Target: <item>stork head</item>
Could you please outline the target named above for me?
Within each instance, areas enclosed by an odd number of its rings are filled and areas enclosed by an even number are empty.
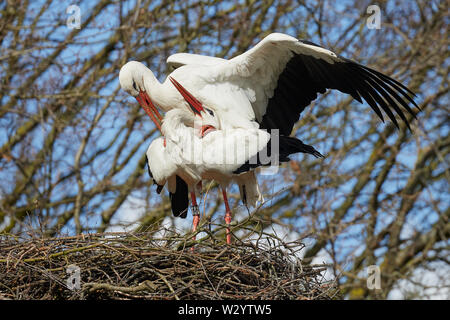
[[[144,77],[151,71],[143,64],[139,62],[135,61],[130,61],[121,68],[119,75],[119,81],[122,89],[134,97],[143,108],[149,107],[151,101],[149,96],[145,89],[144,82]]]
[[[220,125],[218,120],[213,110],[203,107],[203,111],[201,111],[200,116],[201,117],[195,116],[194,124],[194,128],[197,130],[196,131],[197,136],[202,137],[206,136],[209,133],[218,129]]]
[[[183,108],[173,108],[168,111],[165,114],[162,125],[162,134],[172,140],[179,140],[174,136],[189,136],[193,134],[199,138],[202,138],[211,132],[219,128],[219,122],[212,110],[206,108],[201,112],[201,116]]]
[[[134,97],[137,97],[141,91],[145,92],[144,81],[144,76],[148,68],[143,64],[139,62],[135,61],[128,61],[121,69],[119,75],[119,81],[122,89]]]
[[[204,107],[200,101],[199,101],[177,81],[173,77],[169,77],[171,82],[183,97],[188,104],[192,112],[191,116],[193,116],[194,124],[194,128],[198,129],[197,135],[201,137],[205,136],[206,134],[219,128],[219,122],[215,115],[214,111],[208,108]]]

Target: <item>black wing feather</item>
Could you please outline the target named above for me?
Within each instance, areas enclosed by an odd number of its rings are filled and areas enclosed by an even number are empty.
[[[327,89],[336,89],[344,93],[350,94],[354,99],[361,103],[365,100],[383,122],[382,109],[396,126],[400,126],[394,113],[410,128],[404,109],[415,118],[417,114],[411,109],[407,101],[420,109],[414,100],[415,94],[400,82],[382,73],[342,57],[337,57],[333,63],[307,55],[294,53],[292,58],[288,61],[280,76],[273,96],[269,99],[267,108],[260,123],[260,129],[280,129],[280,135],[290,135],[294,125],[298,120],[301,113],[316,98],[318,93],[325,93]],[[302,40],[303,43],[319,47],[317,44]]]
[[[313,147],[305,144],[300,140],[295,137],[284,136],[280,135],[279,137],[278,146],[279,146],[278,150],[272,150],[271,147],[272,143],[271,140],[273,136],[274,138],[274,133],[272,133],[271,138],[265,147],[255,155],[249,160],[233,172],[234,174],[238,174],[249,171],[258,167],[271,165],[274,163],[267,163],[268,158],[273,159],[275,156],[278,163],[286,162],[290,161],[289,155],[300,152],[314,155],[316,157],[322,157],[324,156]],[[273,155],[272,152],[276,152]]]
[[[169,193],[171,203],[172,213],[176,217],[186,218],[189,204],[188,193],[188,187],[184,180],[178,176],[176,176],[176,188],[175,193]]]

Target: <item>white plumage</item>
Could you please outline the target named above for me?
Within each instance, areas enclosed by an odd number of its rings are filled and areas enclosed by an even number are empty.
[[[202,180],[216,180],[224,189],[233,180],[246,189],[246,203],[252,206],[256,206],[258,201],[262,201],[262,197],[252,171],[239,174],[232,173],[243,165],[259,152],[265,148],[270,139],[270,134],[264,130],[239,128],[221,130],[216,117],[204,112],[201,119],[188,110],[172,109],[167,112],[164,118],[161,131],[164,136],[153,140],[148,149],[147,154],[149,166],[153,178],[158,185],[163,185],[172,178],[168,188],[171,193],[176,193],[173,176],[177,175],[183,179],[189,187],[189,191],[193,191],[196,184]],[[217,129],[202,135],[201,128],[210,125]]]
[[[185,53],[177,53],[168,57],[168,59],[166,60],[168,68],[172,71],[177,68],[186,65],[196,65],[211,66],[219,64],[217,63],[222,63],[227,61],[226,59],[215,57],[201,55],[197,54]]]
[[[404,111],[416,117],[408,103],[418,107],[413,98],[414,94],[403,84],[379,72],[337,55],[333,52],[306,40],[299,40],[286,34],[274,33],[266,37],[248,51],[229,60],[186,53],[177,53],[167,59],[168,66],[174,69],[164,82],[160,83],[151,71],[140,62],[130,61],[122,67],[119,77],[122,88],[137,99],[166,138],[165,148],[162,138],[156,139],[147,151],[155,181],[162,184],[168,181],[170,191],[178,184],[173,176],[180,176],[190,187],[202,179],[215,179],[225,185],[232,179],[245,178],[240,184],[256,184],[253,189],[255,196],[249,201],[252,205],[255,199],[261,199],[253,169],[248,163],[238,168],[227,163],[211,164],[234,148],[239,148],[233,155],[239,165],[247,161],[244,149],[254,152],[268,139],[261,129],[271,130],[278,129],[280,134],[281,161],[289,161],[288,155],[295,152],[304,152],[321,156],[314,148],[303,144],[300,140],[288,137],[303,110],[321,93],[325,93],[327,89],[335,89],[348,94],[361,103],[366,102],[384,122],[383,113],[398,127],[397,115],[410,127]],[[199,115],[205,122],[207,117],[201,114],[202,110],[213,116],[214,124],[196,128],[193,120]],[[159,123],[162,119],[156,108],[167,112],[162,129]],[[197,147],[202,147],[199,152],[193,151]],[[238,172],[247,172],[237,177]],[[194,165],[188,160],[194,160]]]
[[[189,108],[188,104],[168,79],[173,78],[207,107],[216,112],[223,128],[227,127],[280,129],[282,134],[289,135],[294,124],[305,107],[316,98],[318,93],[323,93],[329,88],[350,94],[361,103],[363,98],[372,107],[379,117],[383,119],[381,108],[397,126],[394,111],[407,123],[403,110],[415,115],[406,102],[406,100],[417,106],[409,94],[414,95],[410,90],[397,81],[379,72],[337,55],[333,52],[310,42],[279,33],[274,33],[269,35],[248,51],[229,60],[212,57],[202,57],[190,54],[176,54],[168,58],[169,65],[177,67],[162,84],[160,83],[149,69],[139,62],[131,61],[122,67],[119,78],[123,89],[136,97],[141,89],[148,93],[157,106],[166,111],[172,108]]]
[[[186,217],[188,192],[191,193],[193,205],[193,231],[195,231],[199,222],[199,213],[195,193],[195,186],[203,180],[216,180],[221,186],[226,207],[225,220],[227,224],[227,242],[230,243],[231,237],[229,226],[231,219],[231,215],[225,190],[231,180],[235,180],[239,186],[242,198],[245,204],[256,206],[258,202],[263,200],[253,170],[238,174],[233,173],[239,168],[266,147],[270,139],[270,135],[265,131],[257,129],[246,130],[241,128],[222,130],[213,112],[209,113],[202,110],[199,117],[189,110],[171,109],[165,115],[162,125],[162,133],[164,137],[160,137],[152,141],[147,151],[147,156],[150,175],[158,186],[164,186],[167,182],[174,216]]]

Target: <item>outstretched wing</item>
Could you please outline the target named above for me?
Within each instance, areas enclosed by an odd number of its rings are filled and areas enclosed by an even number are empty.
[[[166,183],[168,183],[169,196],[170,196],[172,212],[177,217],[185,218],[187,214],[188,204],[188,187],[184,180],[177,175],[176,176],[177,167],[175,163],[170,159],[164,151],[164,137],[159,137],[152,141],[146,153],[146,157],[148,166],[148,173],[155,184],[157,184],[157,193],[159,194]]]
[[[317,98],[318,93],[325,93],[327,89],[335,89],[348,94],[361,103],[365,100],[383,121],[382,109],[397,127],[398,125],[395,113],[409,126],[404,110],[415,117],[415,114],[408,104],[408,101],[418,108],[412,97],[414,94],[409,89],[399,82],[379,72],[342,57],[309,41],[300,40],[284,34],[274,33],[266,37],[254,47],[246,52],[224,63],[216,65],[212,71],[215,76],[225,82],[232,82],[247,90],[251,89],[254,93],[252,104],[257,119],[262,129],[280,129],[280,133],[284,135],[290,134],[301,113],[311,102]]]
[[[181,66],[193,64],[194,65],[211,66],[228,61],[221,58],[196,54],[184,53],[177,53],[168,57],[166,61],[169,69],[171,71]]]

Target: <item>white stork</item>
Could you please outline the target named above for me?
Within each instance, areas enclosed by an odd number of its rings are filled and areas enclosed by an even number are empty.
[[[254,141],[248,141],[245,134],[242,135],[244,144],[240,143],[238,148],[231,151],[232,144],[238,137],[238,132],[234,131],[234,138],[219,139],[204,141],[207,143],[197,143],[188,144],[186,139],[202,138],[210,132],[221,128],[220,124],[213,111],[205,107],[175,80],[171,79],[173,84],[179,92],[189,103],[190,109],[172,109],[168,111],[162,125],[159,121],[162,117],[157,113],[157,117],[151,112],[157,110],[148,94],[140,94],[138,102],[144,101],[143,107],[155,123],[163,136],[151,144],[147,152],[147,161],[149,165],[149,173],[158,187],[156,192],[160,193],[165,183],[169,181],[169,191],[173,215],[185,218],[188,206],[188,200],[184,195],[190,190],[193,214],[193,231],[196,230],[199,220],[199,213],[194,186],[201,185],[201,178],[209,180],[215,179],[222,187],[222,192],[226,210],[225,220],[227,224],[231,223],[231,215],[226,192],[226,188],[232,177],[238,183],[241,197],[245,205],[249,204],[254,207],[262,198],[253,168],[263,164],[258,157],[258,152],[249,153],[256,155],[256,159],[251,164],[236,160],[237,156],[241,161],[243,155],[248,153],[248,142],[254,150]],[[219,160],[227,154],[233,158],[232,164],[238,164],[242,162],[243,166],[235,168],[240,175],[234,177],[226,162]],[[303,151],[294,144],[294,149],[290,146],[282,150],[283,161],[289,160],[283,152],[294,150],[288,154]],[[165,149],[167,136],[171,142],[166,155],[161,155],[161,144]],[[158,172],[154,179],[150,163],[155,163],[149,160],[150,156],[158,161],[153,166]],[[220,143],[226,143],[226,150],[215,152]],[[198,147],[203,145],[208,146],[209,157]],[[230,243],[229,227],[227,229],[227,242]],[[202,161],[204,155],[208,160],[206,162]],[[187,152],[191,146],[196,149]],[[193,161],[195,169],[189,166]],[[194,120],[193,114],[200,117]],[[212,159],[213,167],[208,166]],[[217,165],[222,165],[222,170]]]
[[[248,51],[229,60],[188,54],[176,54],[168,58],[169,65],[176,68],[164,82],[160,83],[149,69],[139,62],[131,61],[122,67],[119,78],[123,89],[138,99],[143,107],[146,107],[146,99],[150,95],[154,103],[164,111],[174,108],[188,108],[189,104],[173,85],[174,81],[180,84],[199,101],[218,115],[222,127],[279,129],[281,134],[289,135],[303,110],[316,98],[318,93],[325,93],[326,89],[335,89],[348,94],[361,103],[365,100],[383,121],[382,109],[397,127],[398,125],[395,113],[409,126],[404,109],[415,118],[415,114],[409,106],[408,102],[419,108],[410,95],[415,96],[410,90],[399,82],[379,72],[342,57],[309,41],[300,40],[284,34],[274,33],[269,35]]]
[[[276,136],[278,150],[271,149],[273,136],[265,130],[237,128],[222,130],[217,118],[212,111],[205,108],[197,107],[194,112],[182,109],[171,109],[164,116],[161,129],[164,136],[153,140],[146,152],[150,175],[158,186],[159,191],[167,183],[174,215],[185,217],[188,207],[188,192],[190,192],[193,204],[193,229],[195,233],[199,220],[199,214],[195,198],[195,186],[202,180],[216,180],[221,186],[226,210],[225,219],[227,226],[227,243],[231,243],[231,236],[229,226],[232,217],[226,193],[226,187],[233,180],[237,182],[241,191],[241,196],[244,202],[254,206],[261,198],[255,176],[251,170],[257,166],[272,164],[260,161],[261,156],[267,156],[273,159],[276,163],[289,161],[288,155],[299,152],[310,153],[317,157],[322,155],[312,147],[304,144],[295,137]]]
[[[419,108],[413,99],[414,93],[401,83],[379,72],[338,55],[311,42],[294,38],[284,34],[274,33],[269,35],[248,51],[229,60],[183,53],[173,55],[167,60],[170,66],[176,68],[163,83],[159,82],[151,71],[141,63],[134,61],[129,62],[122,67],[119,77],[122,88],[137,99],[158,127],[162,118],[158,112],[157,107],[165,111],[175,108],[194,111],[199,106],[206,107],[215,114],[222,130],[233,128],[254,129],[279,129],[280,136],[288,136],[303,110],[317,97],[318,93],[324,93],[328,89],[335,89],[348,94],[361,103],[365,100],[384,122],[382,109],[398,128],[396,114],[409,126],[404,110],[415,117],[415,112],[410,108],[409,103]]]

